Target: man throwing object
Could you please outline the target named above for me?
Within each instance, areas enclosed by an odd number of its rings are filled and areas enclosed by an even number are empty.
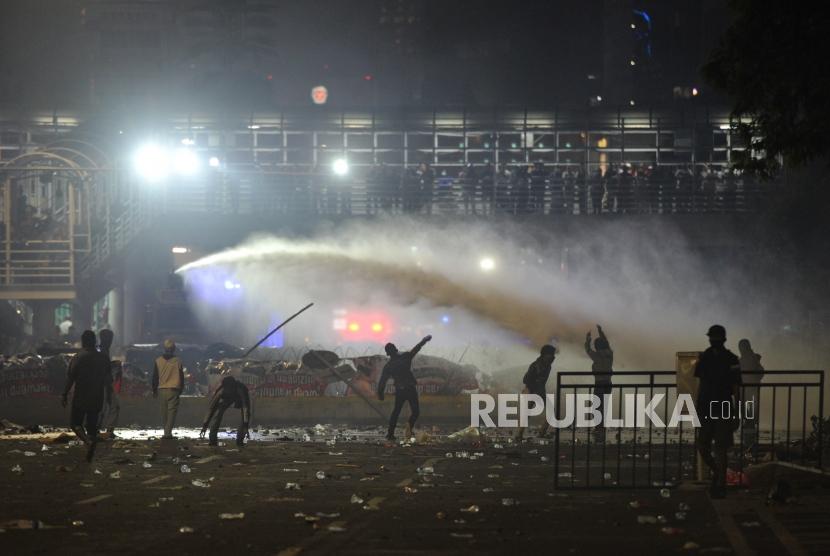
[[[432,339],[432,335],[428,335],[408,352],[399,352],[396,346],[392,343],[386,343],[385,352],[389,356],[389,360],[384,367],[378,385],[378,399],[383,400],[387,381],[392,378],[395,384],[395,405],[390,417],[387,440],[394,440],[394,434],[398,418],[405,402],[410,404],[410,415],[406,430],[406,439],[412,436],[414,426],[419,416],[419,402],[416,387],[417,382],[412,371],[412,362],[415,356],[424,345]]]

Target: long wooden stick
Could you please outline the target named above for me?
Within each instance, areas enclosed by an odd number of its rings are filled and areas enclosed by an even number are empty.
[[[270,337],[280,329],[292,320],[308,309],[313,306],[313,303],[310,303],[284,321],[271,331],[252,347],[242,356],[242,359],[247,358],[246,357]]]
[[[321,357],[317,351],[311,351],[321,364],[323,364],[331,374],[348,385],[352,390],[354,392],[366,402],[366,404],[385,420],[388,421],[389,416],[385,414],[372,403],[369,398],[352,385],[351,381],[347,379],[339,373]]]

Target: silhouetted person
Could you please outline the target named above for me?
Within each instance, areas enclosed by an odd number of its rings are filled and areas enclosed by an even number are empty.
[[[169,440],[174,438],[172,433],[178,409],[180,397],[184,387],[184,379],[183,366],[179,358],[175,356],[176,346],[172,339],[165,339],[164,344],[164,354],[156,359],[153,372],[152,383],[153,397],[159,399],[164,432],[162,439]]]
[[[113,371],[121,372],[121,367],[112,365],[110,351],[114,338],[114,334],[112,330],[105,328],[99,332],[100,352],[106,359],[109,365],[110,373],[111,377],[110,386],[107,391],[105,397],[106,402],[100,418],[101,427],[107,432],[107,438],[114,438],[114,431],[120,412],[120,401],[115,386],[118,383],[120,391],[120,377],[113,376]]]
[[[251,406],[249,393],[246,385],[230,376],[224,377],[220,386],[215,392],[210,402],[209,409],[202,426],[200,437],[203,438],[206,430],[210,425],[209,440],[209,445],[216,446],[218,433],[224,413],[228,408],[232,407],[241,409],[241,423],[237,431],[236,444],[241,447],[244,443],[244,439],[247,434],[251,413]]]
[[[462,197],[465,215],[476,215],[477,190],[479,183],[479,179],[478,174],[474,165],[470,162],[461,173]]]
[[[604,395],[611,394],[612,390],[611,381],[611,374],[605,374],[613,372],[613,351],[607,338],[601,326],[597,324],[597,329],[599,336],[593,343],[593,350],[591,345],[592,339],[590,330],[586,335],[585,348],[586,354],[592,359],[592,373],[594,373],[594,395],[598,396],[600,400],[598,408],[604,419],[603,411]],[[604,420],[599,427],[604,429]],[[598,439],[603,439],[604,435],[600,435]]]
[[[65,339],[70,336],[70,328],[74,326],[71,319],[67,314],[58,326],[60,331],[60,335]]]
[[[699,380],[697,411],[701,424],[698,434],[698,450],[702,458],[713,472],[711,492],[712,498],[723,498],[726,494],[727,451],[733,442],[734,420],[727,417],[736,415],[740,394],[741,377],[739,358],[725,347],[726,335],[725,327],[713,324],[708,331],[710,347],[702,353],[696,365],[694,374]],[[714,458],[711,450],[714,441]]]
[[[529,174],[530,192],[530,203],[532,212],[541,214],[545,212],[545,197],[547,186],[547,174],[543,163],[537,162],[532,168]]]
[[[591,214],[602,214],[602,201],[604,193],[605,193],[604,180],[602,169],[598,167],[596,171],[592,176],[590,180]]]
[[[543,345],[540,351],[540,356],[534,361],[530,365],[523,378],[524,389],[522,393],[539,395],[544,405],[547,402],[546,395],[546,383],[549,377],[556,354],[556,350],[554,346],[550,345]],[[524,427],[520,426],[517,431],[516,436],[517,441],[521,441],[524,434]],[[540,431],[540,436],[544,436],[548,428],[547,418],[545,422]],[[546,411],[543,411],[543,415],[546,415]]]
[[[386,343],[385,352],[389,356],[389,360],[384,367],[378,385],[378,397],[382,402],[388,380],[392,378],[395,384],[395,401],[394,408],[390,416],[388,432],[386,438],[393,441],[398,418],[404,404],[408,401],[410,408],[410,415],[406,430],[406,439],[410,438],[415,424],[419,416],[419,401],[416,387],[417,383],[411,369],[413,359],[423,346],[433,338],[429,334],[408,352],[399,352],[396,346],[392,343]]]
[[[764,368],[761,363],[761,355],[754,352],[748,339],[741,339],[738,344],[739,352],[739,361],[744,387],[742,399],[746,402],[753,402],[753,414],[752,418],[747,417],[743,422],[742,435],[743,449],[749,449],[754,455],[757,449],[758,415],[760,396],[760,384],[762,380]]]
[[[94,453],[98,430],[98,419],[104,403],[105,392],[111,387],[111,378],[108,358],[96,350],[96,338],[93,331],[85,330],[81,337],[81,351],[74,356],[69,364],[66,383],[62,396],[62,405],[66,408],[69,391],[74,387],[70,418],[70,427],[87,446],[87,460],[91,461]]]

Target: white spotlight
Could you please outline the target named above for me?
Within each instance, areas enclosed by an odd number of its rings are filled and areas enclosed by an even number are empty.
[[[334,161],[333,166],[333,170],[336,175],[341,176],[348,174],[349,170],[349,166],[347,161],[343,158],[339,158]]]
[[[185,254],[189,252],[189,248],[180,246],[176,246],[172,247],[171,252],[175,254]]]
[[[140,176],[149,181],[160,181],[167,177],[170,169],[170,161],[168,155],[162,148],[155,144],[146,144],[138,149],[134,157],[134,167],[136,171]]]
[[[489,272],[495,269],[495,262],[493,258],[489,257],[484,257],[479,261],[479,265],[482,271]]]
[[[208,163],[210,167],[217,168],[220,166],[220,161],[218,157],[214,156],[212,156],[211,158],[210,156]]]
[[[199,166],[199,161],[197,155],[193,150],[185,148],[180,148],[175,151],[174,156],[174,165],[176,173],[183,175],[192,175],[198,172]]]

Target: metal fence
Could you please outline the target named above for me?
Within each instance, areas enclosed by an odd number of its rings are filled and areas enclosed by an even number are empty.
[[[555,429],[555,487],[560,488],[645,488],[671,486],[697,477],[698,460],[695,446],[696,430],[688,421],[682,421],[674,428],[658,428],[647,418],[644,423],[634,422],[620,428],[580,427],[575,423],[568,427]],[[782,460],[823,468],[825,442],[822,418],[824,410],[824,371],[766,371],[743,373],[742,401],[753,400],[751,416],[749,404],[744,405],[743,417],[735,434],[736,439],[729,455],[729,466],[740,483],[745,465],[758,461]],[[614,401],[610,413],[617,420],[625,416],[621,402],[625,395],[646,395],[648,401],[657,393],[665,397],[655,408],[656,415],[667,425],[678,398],[675,371],[636,371],[607,373],[559,372],[556,385],[557,418],[564,417],[562,406],[566,396],[573,394],[611,394]],[[596,375],[613,376],[613,384],[606,387],[594,385]]]
[[[482,216],[505,215],[687,214],[696,213],[732,214],[756,212],[779,196],[781,189],[777,183],[760,183],[748,180],[690,181],[669,179],[609,180],[546,179],[539,182],[505,177],[472,182],[456,178],[439,178],[433,181],[399,179],[374,182],[370,180],[337,180],[328,176],[263,174],[225,180],[184,183],[149,193],[155,196],[154,206],[168,213],[203,213],[207,214],[348,216],[381,214],[446,215],[471,215]]]

